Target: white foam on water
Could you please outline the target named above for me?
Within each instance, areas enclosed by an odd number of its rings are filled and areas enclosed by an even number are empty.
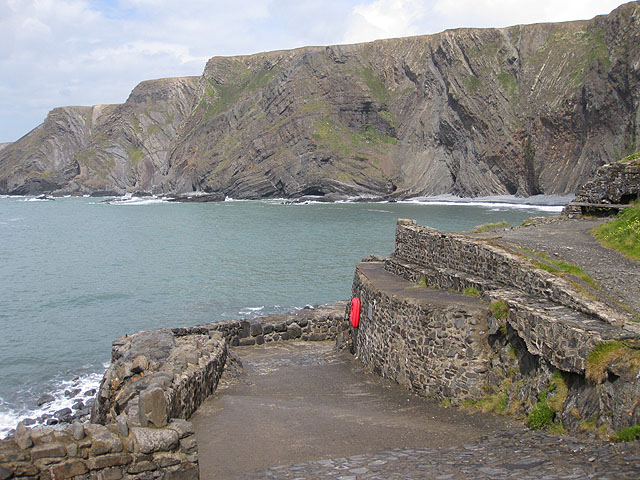
[[[93,389],[97,390],[103,377],[103,373],[95,372],[72,379],[61,381],[57,384],[56,389],[48,393],[54,397],[53,401],[38,407],[32,408],[25,406],[11,406],[6,404],[2,398],[0,398],[0,438],[4,438],[11,430],[16,428],[17,424],[21,421],[27,418],[35,419],[44,414],[52,414],[64,408],[70,408],[81,399],[85,403],[93,397],[85,396],[85,392]],[[78,389],[78,393],[70,397],[65,395],[65,391],[70,391]],[[32,392],[25,392],[25,396],[32,396]],[[108,367],[109,363],[103,365],[105,369]]]
[[[475,206],[489,207],[494,211],[513,209],[531,209],[548,212],[561,212],[566,205],[575,197],[573,196],[566,196],[540,195],[528,197],[502,196],[494,196],[471,198],[465,198],[446,194],[432,197],[417,197],[410,199],[400,201],[397,203],[407,203],[429,205],[446,205]]]
[[[160,198],[155,196],[149,197],[134,197],[129,194],[127,194],[122,197],[113,200],[108,202],[111,205],[125,205],[129,206],[134,205],[136,206],[141,205],[147,205],[165,203],[170,203],[168,198]]]
[[[245,307],[237,313],[241,315],[251,315],[261,311],[264,310],[265,306],[261,306],[257,307]]]

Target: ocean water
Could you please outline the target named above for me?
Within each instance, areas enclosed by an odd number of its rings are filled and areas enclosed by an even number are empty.
[[[387,255],[393,251],[396,218],[410,218],[445,231],[464,231],[480,224],[501,221],[517,224],[527,217],[557,215],[562,207],[512,204],[513,199],[490,198],[475,205],[450,197],[400,203],[323,203],[287,204],[277,201],[229,201],[218,203],[169,203],[153,198],[110,201],[92,198],[61,198],[49,201],[26,197],[0,197],[0,437],[22,419],[69,406],[91,388],[96,388],[109,361],[112,341],[123,335],[145,329],[204,323],[276,313],[348,298],[355,264],[368,254]],[[51,404],[38,408],[37,399],[47,392],[57,399]],[[567,199],[542,198],[538,201],[566,203]],[[79,394],[65,397],[65,391],[79,389]]]

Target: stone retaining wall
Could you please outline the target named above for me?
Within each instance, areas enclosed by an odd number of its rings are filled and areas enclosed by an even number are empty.
[[[392,379],[419,394],[439,399],[454,398],[458,401],[483,397],[489,358],[487,308],[479,300],[448,292],[434,293],[433,295],[445,295],[444,301],[433,301],[392,294],[378,287],[368,276],[376,266],[375,264],[360,264],[356,270],[352,293],[361,299],[361,319],[358,329],[353,331],[353,340],[355,352],[362,363],[379,375]]]
[[[194,480],[199,478],[197,445],[193,425],[187,421],[205,399],[215,391],[226,362],[228,346],[258,345],[268,342],[298,339],[312,341],[335,340],[347,334],[348,323],[344,315],[347,302],[339,302],[333,305],[306,309],[290,314],[268,316],[250,320],[215,323],[190,327],[144,331],[122,337],[113,342],[111,363],[104,375],[94,405],[91,424],[28,428],[20,423],[13,436],[0,442],[0,480],[20,479],[145,480],[153,479]]]

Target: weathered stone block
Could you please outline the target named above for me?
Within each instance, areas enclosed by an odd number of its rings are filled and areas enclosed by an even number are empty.
[[[102,455],[108,453],[117,453],[122,451],[123,447],[121,439],[116,435],[111,432],[104,426],[91,424],[86,427],[86,430],[89,434],[91,438],[91,444],[90,451],[92,455]]]
[[[162,451],[168,451],[175,450],[179,444],[179,436],[176,431],[168,428],[160,429],[155,429],[136,427],[131,428],[134,438],[135,450],[147,454]]]
[[[15,478],[29,477],[38,475],[39,470],[37,466],[32,463],[24,462],[18,462],[14,463],[10,463],[5,465],[6,468],[11,471]],[[13,478],[12,476],[8,478]]]
[[[158,466],[155,462],[151,461],[139,461],[141,462],[136,462],[130,465],[127,469],[127,473],[132,474],[136,474],[141,473],[147,471],[152,471],[157,470]]]
[[[168,419],[168,404],[163,389],[159,387],[152,387],[141,392],[139,396],[139,422],[142,427],[147,427],[150,423],[157,428],[161,428],[167,425]]]
[[[187,437],[180,440],[180,451],[186,454],[196,453],[198,449],[197,442],[195,436],[190,436],[192,437]]]
[[[66,456],[66,451],[63,445],[58,443],[52,443],[50,444],[41,445],[34,447],[31,451],[31,456],[32,460],[35,460],[45,458],[62,458]]]
[[[92,470],[98,470],[111,467],[118,466],[126,465],[132,462],[133,458],[130,454],[115,454],[111,455],[103,455],[95,457],[89,458],[87,462],[88,467]]]
[[[287,334],[288,334],[290,338],[295,339],[293,338],[298,338],[302,335],[302,330],[299,325],[295,324],[297,323],[293,323],[287,327]]]
[[[77,460],[70,461],[64,462],[54,466],[50,469],[52,476],[57,480],[67,479],[72,478],[78,475],[82,475],[88,472],[88,469],[84,462]]]
[[[182,438],[195,434],[195,429],[192,423],[186,420],[180,419],[172,419],[170,423],[168,424],[168,428],[175,430],[178,434],[180,439]]]
[[[195,465],[183,465],[177,469],[168,471],[165,475],[164,480],[198,480],[199,476],[198,467]]]
[[[20,449],[24,450],[32,446],[33,442],[30,435],[30,431],[21,421],[17,427],[14,435],[14,439],[16,443]]]
[[[117,467],[105,469],[99,471],[97,476],[98,480],[119,480],[123,478],[123,474],[121,468]]]
[[[0,480],[6,480],[13,476],[13,472],[1,466],[0,467]]]
[[[248,337],[250,338],[241,338],[239,342],[239,346],[250,346],[255,345],[256,341],[255,338]]]

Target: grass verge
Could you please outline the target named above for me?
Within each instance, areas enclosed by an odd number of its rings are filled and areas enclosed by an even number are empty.
[[[503,222],[485,224],[477,226],[473,229],[471,233],[480,233],[497,228],[508,227],[511,225],[508,222],[502,221]]]
[[[605,246],[616,250],[633,259],[640,260],[640,205],[628,208],[619,213],[615,219],[597,227],[591,231],[592,235],[597,239]]]

